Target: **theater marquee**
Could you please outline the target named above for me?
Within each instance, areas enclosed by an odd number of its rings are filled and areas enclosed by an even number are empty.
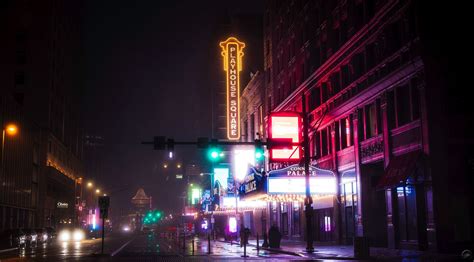
[[[235,37],[230,37],[225,41],[220,43],[220,47],[223,49],[221,53],[224,59],[224,71],[226,71],[226,94],[227,116],[226,114],[227,122],[227,136],[229,140],[236,140],[240,139],[240,101],[239,103],[240,95],[240,71],[242,71],[242,66],[243,48],[245,47],[245,43],[238,41]]]

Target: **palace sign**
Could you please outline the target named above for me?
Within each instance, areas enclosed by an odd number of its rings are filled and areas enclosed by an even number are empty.
[[[268,172],[268,194],[305,194],[305,174],[304,167],[297,165],[293,165],[286,168]],[[310,166],[310,190],[311,194],[324,195],[331,195],[336,194],[337,185],[336,184],[336,179],[333,172],[329,170],[326,170]]]
[[[226,113],[227,121],[227,138],[230,140],[236,140],[240,139],[240,105],[239,101],[240,97],[240,71],[242,71],[242,58],[244,54],[242,50],[246,45],[233,37],[229,37],[226,41],[220,43],[220,47],[223,49],[221,53],[224,59],[224,71],[226,71],[226,93],[227,115]]]

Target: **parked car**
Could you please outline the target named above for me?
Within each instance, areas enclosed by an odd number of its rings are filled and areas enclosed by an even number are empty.
[[[38,235],[37,235],[36,231],[30,228],[29,228],[21,230],[26,234],[26,244],[28,245],[37,244],[38,239]]]
[[[24,232],[22,230],[18,229],[7,229],[0,234],[0,246],[3,248],[11,248],[25,246],[26,240],[26,236]]]
[[[46,227],[45,229],[48,234],[48,235],[51,240],[56,238],[57,236],[56,230],[54,228],[50,227]]]
[[[52,239],[45,228],[36,228],[35,230],[38,236],[37,240],[39,241],[37,242],[45,243],[50,241]]]

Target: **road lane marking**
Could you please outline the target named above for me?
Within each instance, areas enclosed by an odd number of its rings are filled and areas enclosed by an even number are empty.
[[[135,237],[133,238],[127,242],[115,251],[112,253],[111,252],[111,256],[114,256],[118,253],[124,248],[131,242],[135,239]]]

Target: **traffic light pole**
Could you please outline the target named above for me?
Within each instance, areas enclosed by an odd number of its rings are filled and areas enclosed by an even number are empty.
[[[312,230],[312,217],[313,209],[312,204],[313,202],[310,190],[310,176],[309,167],[310,163],[309,140],[309,127],[306,109],[306,101],[304,93],[302,96],[302,101],[303,135],[304,160],[305,180],[306,193],[305,204],[306,226],[307,241],[306,252],[310,253],[314,252]]]

